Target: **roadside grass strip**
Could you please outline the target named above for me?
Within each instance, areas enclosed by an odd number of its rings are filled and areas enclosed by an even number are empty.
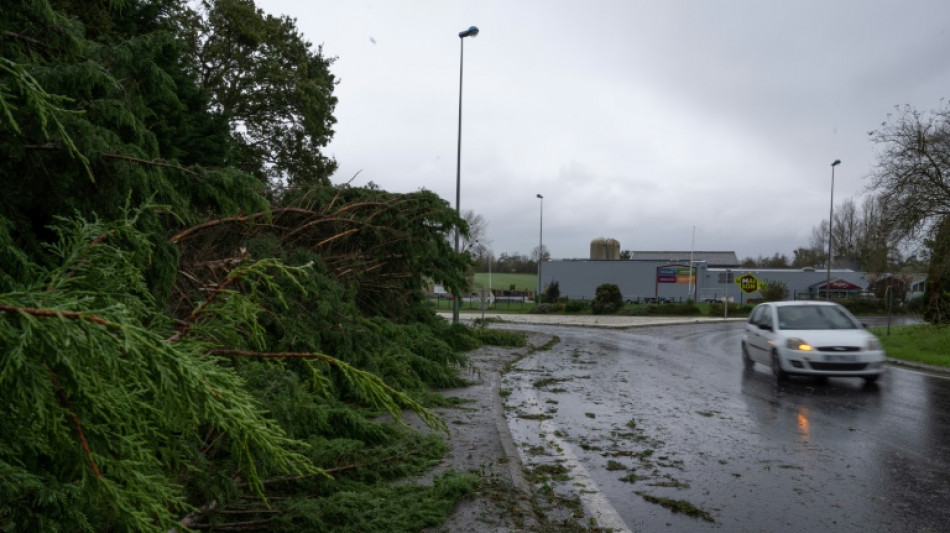
[[[913,324],[891,326],[889,335],[886,327],[874,327],[870,329],[880,340],[888,357],[913,362],[944,367],[950,367],[950,327],[927,324]]]

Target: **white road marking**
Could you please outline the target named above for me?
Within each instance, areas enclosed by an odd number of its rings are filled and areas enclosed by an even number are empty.
[[[570,470],[574,481],[583,485],[584,489],[579,491],[578,497],[589,515],[595,520],[598,527],[617,532],[631,532],[624,521],[575,454],[571,445],[557,435],[562,434],[552,419],[541,419],[538,424],[546,442],[554,445],[559,452],[561,463]],[[522,374],[518,377],[521,381],[521,389],[524,393],[528,414],[544,415],[544,410],[537,395],[536,390],[529,381],[528,375]],[[536,356],[522,361],[521,367],[527,370],[532,370],[537,361]],[[527,463],[527,458],[522,455],[522,463]]]

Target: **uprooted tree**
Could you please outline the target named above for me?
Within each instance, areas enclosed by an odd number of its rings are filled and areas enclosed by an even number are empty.
[[[10,0],[0,7],[0,178],[0,402],[0,529],[49,531],[165,530],[213,527],[217,530],[388,530],[381,518],[426,501],[451,501],[473,484],[466,476],[443,476],[431,487],[378,488],[373,484],[418,471],[445,449],[438,435],[417,434],[376,419],[384,412],[397,419],[406,408],[434,427],[445,428],[422,407],[430,386],[457,386],[460,350],[478,343],[467,330],[441,322],[426,308],[421,289],[426,278],[459,289],[466,258],[453,254],[445,235],[465,226],[448,204],[431,193],[394,194],[372,188],[333,187],[326,178],[334,163],[318,152],[332,133],[332,80],[325,60],[298,36],[291,20],[266,17],[248,0],[208,1],[196,12],[183,0],[138,1]],[[418,513],[404,523],[408,531],[434,525],[445,505],[438,512]],[[258,110],[276,119],[251,124]],[[288,79],[271,75],[285,66],[294,72]],[[272,95],[287,89],[287,99],[275,102]],[[252,82],[260,75],[275,85]],[[222,88],[247,82],[230,93]]]

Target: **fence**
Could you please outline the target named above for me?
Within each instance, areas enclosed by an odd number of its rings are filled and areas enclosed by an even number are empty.
[[[518,310],[533,307],[535,302],[527,293],[515,295],[496,295],[492,297],[485,298],[484,305],[482,296],[461,297],[459,305],[460,310],[489,310],[493,309],[510,310]],[[437,310],[445,309],[452,310],[454,305],[454,299],[449,295],[440,295],[428,300]]]

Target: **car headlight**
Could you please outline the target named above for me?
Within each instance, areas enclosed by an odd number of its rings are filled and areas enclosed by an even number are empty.
[[[882,349],[882,346],[880,342],[877,338],[873,338],[868,341],[867,349],[870,351],[877,351]]]
[[[786,341],[786,346],[791,349],[801,351],[811,351],[813,350],[812,346],[807,343],[802,339],[798,338],[791,338]]]

